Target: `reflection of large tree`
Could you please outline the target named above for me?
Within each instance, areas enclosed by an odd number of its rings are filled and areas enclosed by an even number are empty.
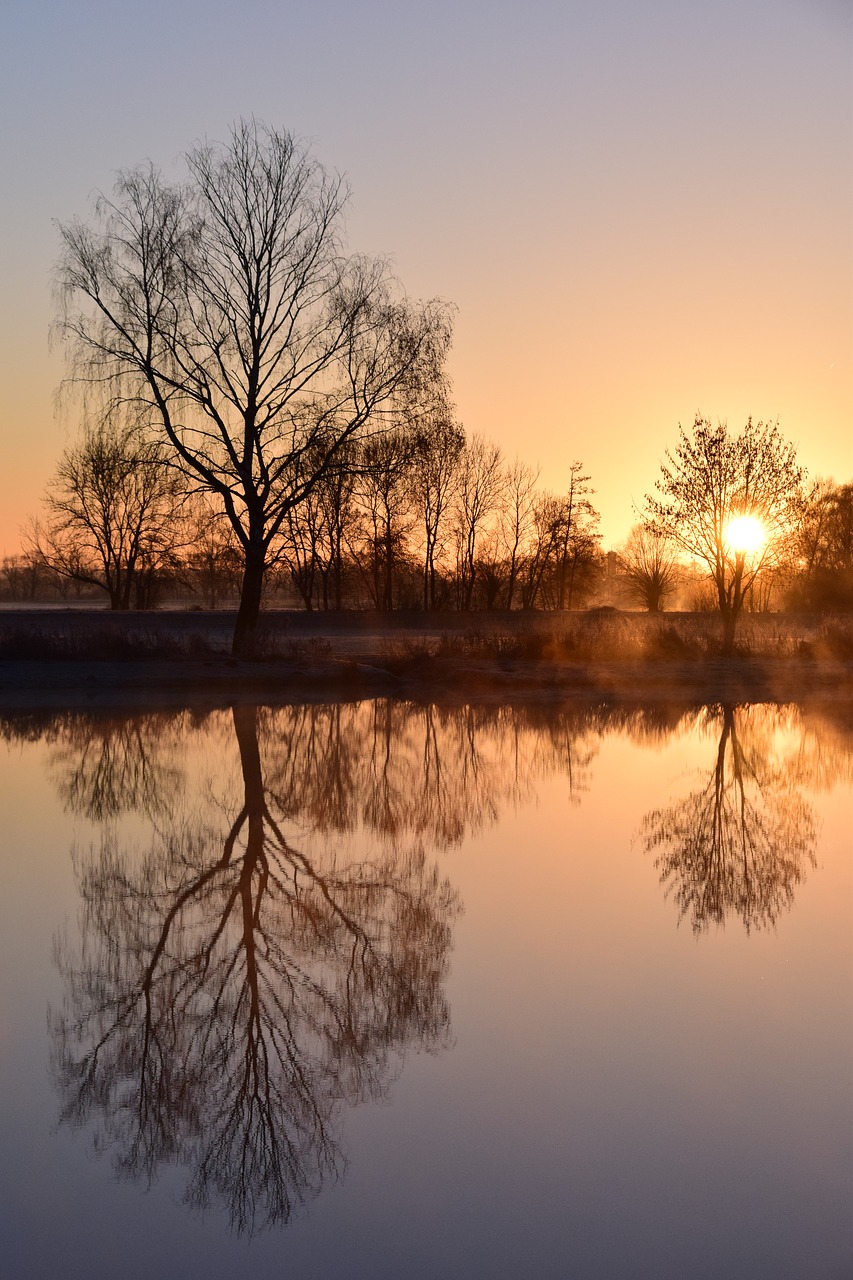
[[[713,766],[705,784],[674,804],[647,813],[641,830],[647,851],[654,852],[661,879],[675,899],[682,917],[689,917],[696,933],[732,914],[739,916],[747,930],[773,924],[782,910],[792,904],[794,888],[801,881],[808,866],[814,866],[815,825],[812,810],[797,792],[795,771],[773,760],[769,735],[777,717],[766,718],[762,708],[742,709],[724,706],[709,713],[720,729]]]
[[[182,1163],[191,1171],[187,1198],[200,1205],[221,1197],[237,1229],[284,1221],[340,1166],[337,1125],[340,1106],[383,1094],[407,1045],[437,1049],[447,1038],[449,1017],[443,990],[455,897],[421,853],[391,850],[360,861],[337,859],[327,841],[295,840],[264,779],[255,709],[237,708],[233,715],[241,772],[239,808],[221,832],[190,814],[135,861],[110,834],[82,872],[83,938],[79,956],[63,950],[59,959],[66,981],[65,1010],[53,1019],[54,1065],[66,1119],[96,1122],[99,1144],[112,1146],[121,1172],[151,1177],[164,1162]]]

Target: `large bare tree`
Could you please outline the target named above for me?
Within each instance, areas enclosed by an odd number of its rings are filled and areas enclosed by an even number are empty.
[[[395,420],[433,380],[450,344],[449,312],[437,302],[418,306],[405,299],[384,262],[344,253],[340,224],[348,193],[341,179],[328,173],[290,133],[243,121],[234,126],[227,144],[199,144],[186,155],[187,180],[170,184],[151,163],[119,175],[113,199],[99,198],[92,222],[62,225],[63,252],[57,275],[63,304],[59,327],[70,345],[75,379],[135,407],[150,429],[169,443],[177,462],[202,488],[216,495],[233,527],[245,560],[234,642],[237,654],[250,648],[259,612],[270,548],[289,513],[334,466],[343,447],[357,435],[384,430],[386,415]]]

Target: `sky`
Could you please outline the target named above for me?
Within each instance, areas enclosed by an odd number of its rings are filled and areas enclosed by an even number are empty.
[[[541,470],[541,485],[559,492],[576,458],[591,476],[606,546],[625,538],[666,450],[697,414],[738,427],[748,418],[777,421],[811,475],[853,480],[853,7],[851,0],[432,0],[168,0],[132,5],[121,0],[4,0],[0,22],[0,165],[0,554],[13,554],[61,453],[79,426],[72,410],[55,411],[65,356],[49,342],[59,221],[87,216],[95,193],[110,190],[117,171],[149,158],[177,177],[179,156],[201,138],[224,139],[233,120],[249,115],[308,139],[322,164],[346,175],[353,192],[346,225],[352,250],[388,255],[410,296],[446,298],[458,308],[450,366],[459,418],[469,434],[482,433]]]

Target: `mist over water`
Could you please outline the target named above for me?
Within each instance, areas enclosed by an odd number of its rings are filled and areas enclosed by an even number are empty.
[[[5,1214],[0,1247],[15,1276],[204,1275],[431,1276],[841,1276],[850,1265],[851,877],[849,839],[853,738],[844,716],[766,705],[618,709],[549,704],[455,708],[389,701],[140,715],[21,715],[0,720],[5,745],[2,1110]]]

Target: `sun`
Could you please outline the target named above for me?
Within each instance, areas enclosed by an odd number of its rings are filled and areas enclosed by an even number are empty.
[[[758,517],[751,515],[739,515],[729,520],[726,529],[726,545],[729,550],[747,555],[755,554],[763,548],[768,539],[768,533],[764,524]]]

